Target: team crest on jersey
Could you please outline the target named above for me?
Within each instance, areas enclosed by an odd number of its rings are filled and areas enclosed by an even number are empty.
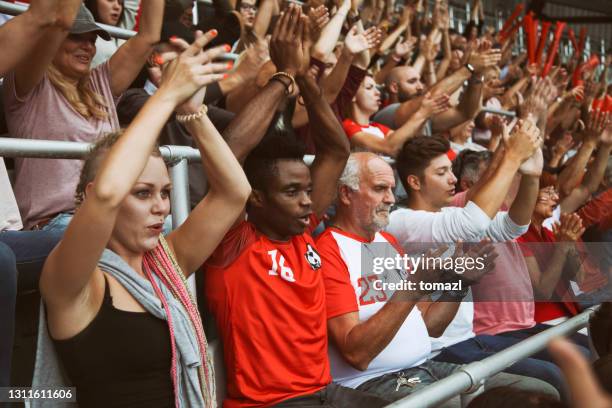
[[[309,244],[307,244],[307,250],[305,254],[304,254],[306,259],[312,268],[315,270],[319,269],[321,266],[321,260],[320,256],[316,250]]]

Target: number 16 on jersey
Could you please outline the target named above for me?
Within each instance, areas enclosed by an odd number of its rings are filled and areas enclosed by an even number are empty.
[[[271,250],[267,252],[271,256],[272,265],[271,269],[268,271],[269,275],[279,276],[279,265],[280,267],[280,277],[285,280],[289,282],[295,282],[294,272],[287,266],[285,266],[285,259],[282,254],[278,254],[278,250]]]

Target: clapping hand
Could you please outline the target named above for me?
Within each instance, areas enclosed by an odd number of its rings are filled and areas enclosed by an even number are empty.
[[[357,24],[350,29],[345,38],[344,45],[351,55],[356,55],[362,52],[375,47],[379,44],[382,38],[382,33],[377,27],[371,27],[367,30],[359,34]]]
[[[307,17],[303,15],[300,7],[294,4],[289,4],[288,8],[282,13],[274,29],[270,43],[270,56],[278,71],[282,71],[294,76],[305,74],[310,64],[310,28]]]
[[[158,92],[170,95],[177,105],[182,105],[181,113],[192,113],[201,107],[206,86],[222,79],[226,71],[231,68],[231,64],[219,62],[213,62],[228,50],[228,46],[220,46],[204,51],[203,49],[217,34],[216,30],[212,30],[204,34],[200,31],[196,32],[196,40],[190,45],[182,39],[170,39],[171,43],[177,51],[163,54],[158,57],[158,62],[163,64],[161,83]]]
[[[581,218],[575,213],[569,214],[565,213],[561,215],[558,223],[553,224],[553,233],[557,242],[576,242],[581,237],[585,230]]]

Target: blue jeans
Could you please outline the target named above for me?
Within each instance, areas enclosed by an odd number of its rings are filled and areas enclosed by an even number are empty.
[[[528,338],[552,327],[551,325],[539,323],[530,328],[512,331],[498,334],[498,336],[501,336],[513,339],[523,340]],[[580,333],[574,333],[566,336],[567,339],[574,343],[577,347],[589,361],[591,357],[590,347],[588,337]],[[538,359],[551,362],[555,361],[545,348],[533,356]]]
[[[41,228],[41,231],[57,231],[64,232],[73,217],[73,213],[60,213],[50,221],[45,226]]]
[[[15,304],[17,292],[17,273],[15,256],[12,250],[6,245],[0,242],[0,387],[7,387],[10,381],[11,361],[14,334],[15,314]]]
[[[390,402],[398,400],[419,390],[441,379],[448,377],[461,367],[460,365],[432,360],[428,360],[424,364],[396,372],[382,375],[367,381],[357,387],[357,389],[386,399]],[[550,385],[538,379],[506,373],[499,373],[487,379],[484,385],[485,390],[497,387],[508,386],[527,391],[536,391],[558,398],[558,392]],[[456,396],[436,406],[443,408],[461,408],[460,396]]]
[[[433,360],[458,364],[464,364],[482,360],[521,341],[521,339],[497,335],[498,336],[486,335],[479,335],[446,348],[437,356]],[[544,359],[540,359],[540,352],[531,357],[517,362],[504,370],[504,372],[514,374],[536,378],[545,381],[551,385],[556,389],[563,400],[567,400],[568,396],[566,392],[563,378],[560,369],[553,363]]]
[[[24,291],[37,289],[41,269],[48,254],[61,238],[64,232],[52,231],[6,231],[0,233],[0,387],[8,386],[10,379],[11,359],[13,344],[15,321],[15,305],[17,293]]]

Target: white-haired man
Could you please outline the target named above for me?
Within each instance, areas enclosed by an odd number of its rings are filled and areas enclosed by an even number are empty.
[[[382,281],[393,282],[393,275],[406,279],[406,270],[391,269],[383,271],[370,270],[368,261],[382,254],[389,259],[404,254],[392,235],[383,231],[389,220],[389,211],[394,202],[393,189],[395,185],[393,170],[384,160],[372,153],[355,153],[350,156],[339,183],[336,215],[332,223],[317,240],[325,284],[331,371],[335,381],[343,385],[371,393],[391,401],[401,398],[439,379],[450,375],[459,365],[428,360],[431,350],[430,336],[440,336],[454,317],[464,291],[445,291],[434,303],[425,292],[418,290],[399,290],[394,293],[383,290]],[[487,387],[509,385],[526,389],[536,389],[557,395],[553,387],[539,380],[501,372],[487,381]],[[413,278],[428,279],[424,273],[417,271]],[[449,402],[449,406],[460,406],[456,398]],[[485,248],[478,251],[489,251]]]

